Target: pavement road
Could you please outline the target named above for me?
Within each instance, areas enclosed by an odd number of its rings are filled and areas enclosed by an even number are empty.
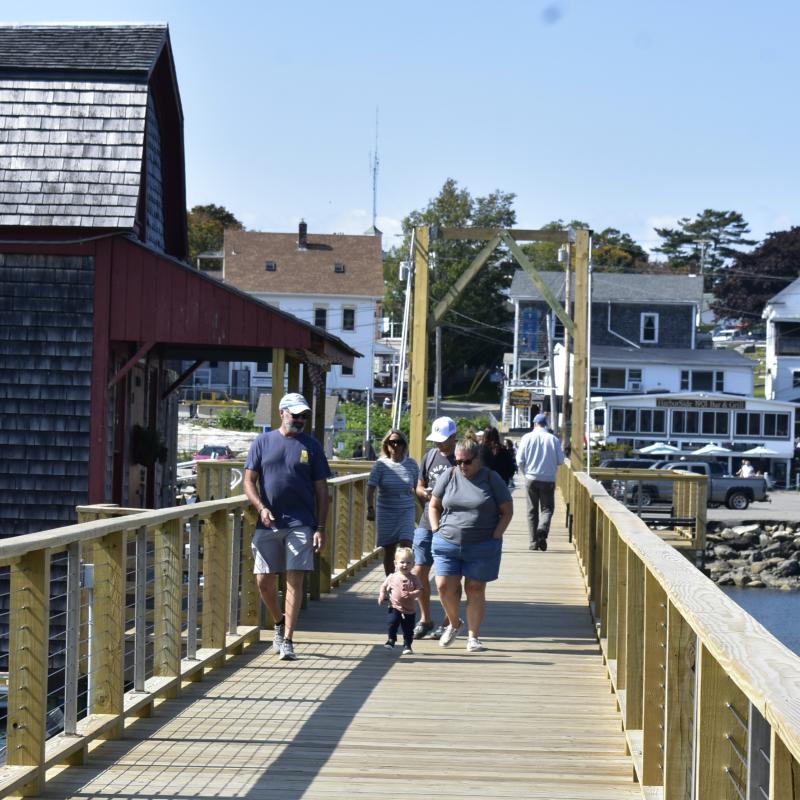
[[[744,524],[759,522],[792,522],[800,524],[800,492],[789,490],[774,490],[769,494],[770,502],[760,502],[752,503],[746,511],[734,511],[723,507],[716,509],[708,509],[707,517],[709,521],[723,522],[729,525]]]

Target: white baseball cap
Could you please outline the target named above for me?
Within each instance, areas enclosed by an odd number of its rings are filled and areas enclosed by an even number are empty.
[[[433,422],[430,435],[427,438],[428,441],[439,442],[443,442],[454,436],[457,432],[457,427],[455,421],[449,417],[446,416],[438,418]]]
[[[296,414],[306,411],[310,411],[310,407],[305,398],[300,393],[290,393],[283,396],[280,401],[279,406],[279,410],[287,410],[291,413]]]

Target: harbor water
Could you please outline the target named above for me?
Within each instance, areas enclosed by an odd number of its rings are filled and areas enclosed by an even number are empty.
[[[725,593],[765,627],[779,640],[797,654],[800,655],[800,592],[789,592],[765,588],[747,589],[735,587],[722,587]]]

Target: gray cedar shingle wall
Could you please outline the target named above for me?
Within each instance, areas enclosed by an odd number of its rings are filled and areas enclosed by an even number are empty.
[[[23,225],[133,228],[140,184],[148,97],[147,84],[82,81],[18,80],[0,77],[0,225]]]
[[[154,101],[151,95],[148,101],[147,112],[147,140],[146,157],[147,161],[146,198],[146,215],[147,219],[146,232],[147,243],[162,251],[165,249],[164,224],[163,191],[161,161],[161,134]]]
[[[75,506],[87,501],[91,371],[92,359],[94,266],[91,257],[78,257],[0,254],[0,537],[65,525],[75,520]]]

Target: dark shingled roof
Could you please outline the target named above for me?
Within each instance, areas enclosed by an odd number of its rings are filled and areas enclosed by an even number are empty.
[[[0,72],[62,71],[119,74],[149,74],[155,64],[167,37],[167,25],[26,25],[0,26]]]
[[[167,25],[0,26],[0,226],[52,226],[129,229],[134,226],[141,181],[148,102],[148,78],[169,38]]]
[[[688,275],[665,275],[634,273],[614,273],[594,272],[592,276],[592,298],[594,302],[650,303],[694,303],[699,305],[702,295],[703,280],[700,276]],[[529,275],[521,269],[515,272],[510,290],[511,299],[538,300],[542,298]],[[560,300],[564,299],[564,272],[546,271],[539,274]]]

